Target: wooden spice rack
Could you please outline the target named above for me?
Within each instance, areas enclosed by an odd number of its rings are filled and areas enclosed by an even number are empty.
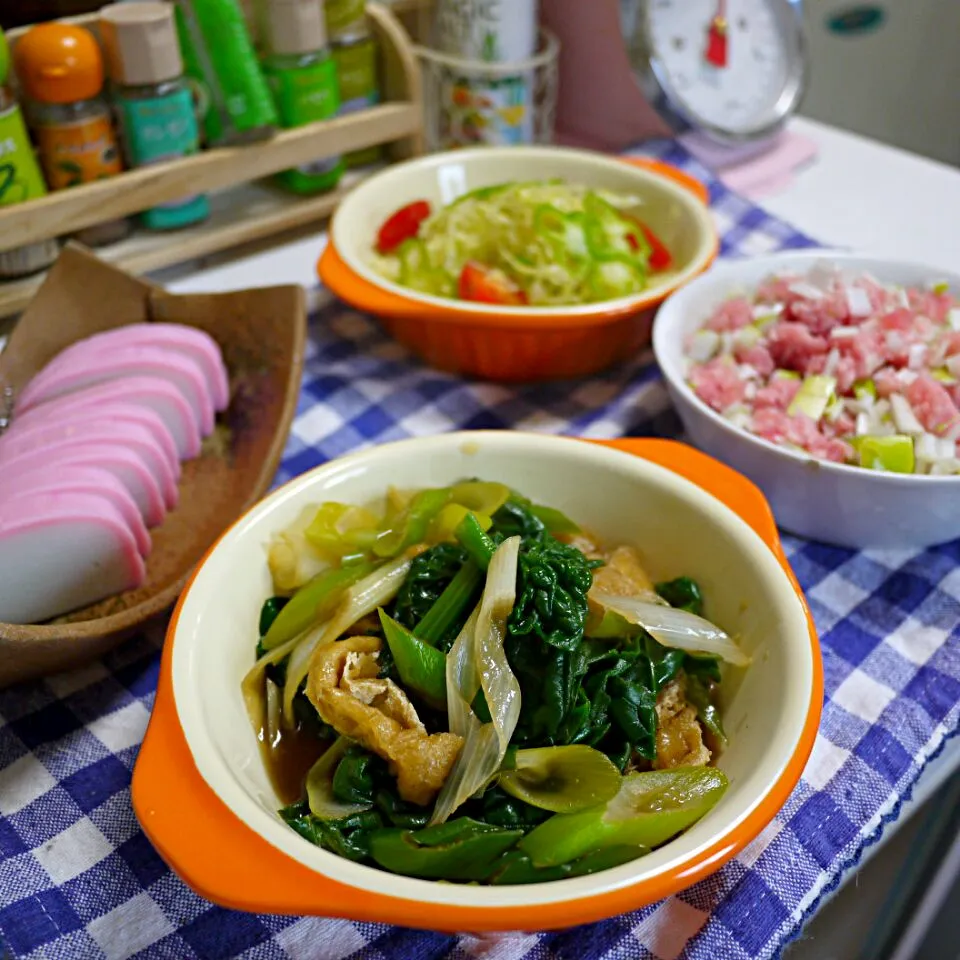
[[[68,235],[88,226],[136,213],[192,193],[211,193],[212,216],[202,224],[167,232],[136,230],[129,238],[97,250],[98,255],[132,273],[141,274],[288,231],[328,217],[359,176],[352,171],[334,191],[309,197],[287,193],[259,180],[324,155],[334,155],[383,144],[391,161],[423,153],[423,109],[420,68],[401,17],[413,23],[416,12],[427,5],[419,0],[397,0],[389,7],[376,3],[367,3],[368,22],[379,47],[380,104],[363,111],[277,133],[269,140],[248,145],[208,149],[189,157],[127,171],[112,178],[49,194],[42,198],[0,208],[0,250],[8,250],[36,241]],[[21,312],[43,280],[44,273],[0,283],[0,318]],[[82,26],[95,26],[97,14],[69,18]],[[9,31],[11,45],[29,28]]]

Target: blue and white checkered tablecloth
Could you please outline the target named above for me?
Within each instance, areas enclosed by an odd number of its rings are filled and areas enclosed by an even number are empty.
[[[199,898],[168,870],[138,827],[129,803],[130,776],[155,693],[161,632],[149,632],[85,669],[0,692],[0,939],[16,958],[235,958],[458,960],[591,960],[623,958],[734,960],[774,957],[899,810],[923,768],[957,730],[960,711],[960,542],[925,551],[852,552],[788,538],[786,551],[806,592],[823,640],[827,695],[820,734],[802,781],[774,822],[735,861],[684,893],[634,913],[564,932],[484,940],[317,918],[246,915],[221,909]],[[597,437],[624,435],[676,436],[681,432],[650,354],[580,382],[519,387],[468,382],[427,369],[381,332],[373,321],[334,303],[313,318],[301,401],[278,481],[366,444],[460,428],[514,428]],[[726,255],[748,255],[810,244],[808,239],[727,190],[672,144],[657,153],[709,182]]]

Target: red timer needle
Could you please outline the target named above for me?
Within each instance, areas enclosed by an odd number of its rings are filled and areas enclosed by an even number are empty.
[[[726,15],[726,0],[718,0],[717,11],[709,26],[705,56],[706,61],[715,67],[722,68],[727,67],[728,59],[728,23]]]

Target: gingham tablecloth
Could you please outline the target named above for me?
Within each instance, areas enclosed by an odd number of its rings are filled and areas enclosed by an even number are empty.
[[[162,631],[158,627],[78,672],[0,692],[0,938],[17,958],[290,958],[294,960],[441,960],[590,960],[625,958],[728,960],[774,957],[898,811],[925,765],[957,730],[960,711],[960,542],[927,551],[852,552],[787,538],[786,550],[809,599],[823,642],[827,695],[820,734],[804,778],[776,819],[735,861],[688,891],[635,913],[560,933],[481,939],[322,919],[247,915],[220,909],[199,898],[168,870],[138,827],[130,806],[129,781],[154,696]],[[469,382],[426,369],[364,317],[334,303],[312,319],[302,396],[278,482],[336,456],[372,443],[460,428],[513,428],[598,437],[629,435],[679,436],[680,429],[649,353],[595,378],[572,383],[518,387]],[[668,143],[655,152],[710,182],[725,255],[749,255],[811,244],[808,239],[727,190],[675,146]]]

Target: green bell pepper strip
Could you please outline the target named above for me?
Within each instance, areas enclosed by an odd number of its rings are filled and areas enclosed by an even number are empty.
[[[367,561],[348,566],[331,569],[317,575],[296,592],[274,619],[262,641],[263,650],[268,651],[288,641],[331,615],[344,590],[373,572],[378,564]]]
[[[646,287],[646,274],[641,263],[629,255],[612,254],[595,262],[587,277],[587,285],[591,295],[596,300],[614,299],[639,292]]]
[[[550,245],[560,261],[579,260],[589,259],[590,255],[586,234],[586,219],[583,213],[577,212],[565,213],[547,203],[537,207],[534,213],[534,229],[537,235],[544,238]]]
[[[450,626],[458,620],[469,605],[483,581],[483,573],[475,562],[468,560],[460,569],[425,615],[415,627],[415,635],[424,643],[433,646],[445,635]]]
[[[404,241],[397,249],[396,253],[400,262],[399,280],[402,285],[427,293],[440,296],[453,296],[456,286],[454,279],[442,269],[431,265],[425,243],[421,238],[411,238]]]
[[[423,490],[416,494],[405,511],[398,517],[393,527],[382,532],[373,545],[373,551],[378,557],[387,558],[397,556],[408,547],[424,541],[431,523],[441,509],[449,503],[452,495],[450,488]]]
[[[585,234],[588,250],[595,260],[604,260],[626,257],[643,265],[644,260],[638,257],[630,238],[635,236],[637,229],[637,223],[627,219],[614,207],[591,190],[584,196]]]
[[[370,838],[370,853],[375,862],[385,869],[394,873],[428,879],[455,881],[482,881],[490,874],[497,859],[516,844],[523,835],[523,831],[499,828],[467,818],[461,817],[436,826],[417,831],[386,829],[375,831]]]
[[[385,638],[404,686],[420,695],[427,704],[437,710],[446,710],[446,657],[443,652],[423,642],[380,608],[378,611]]]
[[[482,571],[486,570],[496,550],[496,544],[485,532],[474,514],[469,512],[456,528],[456,536],[458,541],[467,551],[471,558]]]

